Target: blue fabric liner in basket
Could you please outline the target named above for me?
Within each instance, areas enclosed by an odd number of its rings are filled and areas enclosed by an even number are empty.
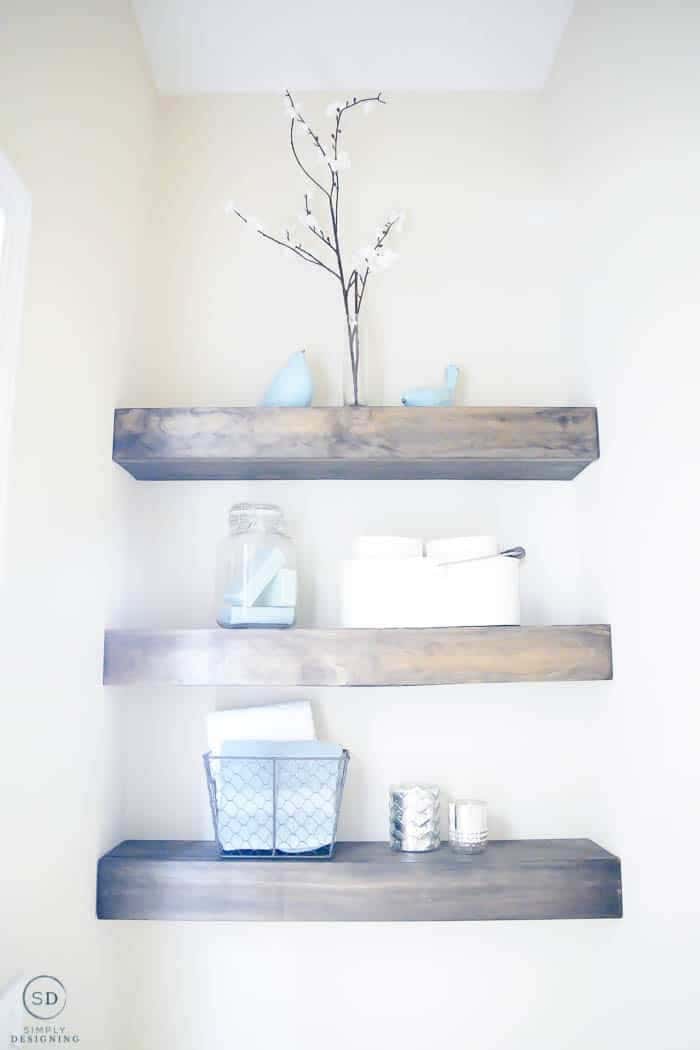
[[[221,755],[204,754],[204,758],[215,836],[221,855],[228,858],[250,858],[263,857],[327,859],[333,855],[339,814],[349,754],[337,745],[312,740],[288,742],[229,741],[224,744]]]

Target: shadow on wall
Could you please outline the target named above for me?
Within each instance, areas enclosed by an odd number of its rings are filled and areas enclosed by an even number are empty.
[[[16,977],[0,991],[0,1045],[9,1047],[11,1038],[20,1034],[25,1020],[22,1002],[22,991],[25,983],[25,978]]]

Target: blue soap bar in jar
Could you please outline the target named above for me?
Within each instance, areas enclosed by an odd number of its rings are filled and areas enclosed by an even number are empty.
[[[217,623],[223,627],[291,627],[295,620],[297,585],[296,558],[293,544],[287,533],[282,511],[276,505],[241,503],[231,507],[229,514],[229,535],[221,544],[218,552]]]

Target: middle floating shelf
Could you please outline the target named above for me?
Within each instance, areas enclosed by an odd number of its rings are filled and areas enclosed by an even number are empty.
[[[105,635],[103,681],[107,685],[258,686],[409,686],[501,682],[586,681],[612,679],[611,631],[609,625],[579,625],[575,626],[486,627],[410,629],[286,629],[106,630]]]

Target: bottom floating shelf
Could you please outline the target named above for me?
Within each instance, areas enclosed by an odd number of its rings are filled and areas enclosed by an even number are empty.
[[[340,842],[331,861],[221,859],[213,841],[125,841],[99,860],[97,880],[97,916],[102,919],[135,919],[237,921],[433,921],[618,918],[623,914],[620,860],[588,839],[493,841],[482,855],[458,855],[447,847],[428,854],[395,854],[385,842]]]

